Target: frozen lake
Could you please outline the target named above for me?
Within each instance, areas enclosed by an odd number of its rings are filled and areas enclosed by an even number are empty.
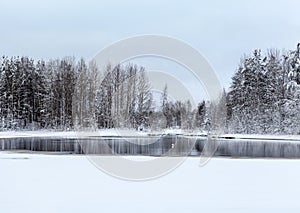
[[[54,155],[11,153],[3,150],[0,154],[1,183],[0,188],[0,211],[12,213],[52,213],[85,212],[89,213],[98,212],[127,212],[131,213],[150,212],[235,212],[240,213],[247,212],[251,213],[256,212],[281,212],[298,213],[300,209],[300,160],[283,159],[279,160],[214,158],[205,167],[199,167],[199,161],[197,157],[189,158],[178,168],[171,173],[161,178],[145,182],[129,182],[116,179],[101,172],[90,163],[84,155]],[[150,159],[152,157],[131,157],[136,158]]]
[[[219,139],[213,140],[207,143],[207,138],[203,137],[191,137],[179,135],[175,136],[166,135],[161,137],[157,136],[126,137],[106,136],[97,136],[80,138],[72,137],[55,137],[51,136],[35,137],[28,136],[14,137],[4,137],[0,138],[0,150],[22,150],[44,152],[59,152],[65,154],[89,154],[112,155],[118,154],[123,155],[161,156],[165,155],[172,156],[200,156],[205,146],[209,145],[213,147],[217,147],[213,156],[243,157],[256,158],[300,158],[300,140],[296,139],[286,139],[282,138],[276,139],[257,139],[253,138],[247,139]]]

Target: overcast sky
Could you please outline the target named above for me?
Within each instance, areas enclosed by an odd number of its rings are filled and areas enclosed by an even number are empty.
[[[253,0],[249,1],[237,0],[215,1],[211,0],[203,1],[165,1],[159,0],[143,1],[139,0],[127,1],[99,0],[86,0],[82,1],[72,0],[26,0],[22,1],[12,0],[0,0],[0,6],[1,10],[0,15],[1,22],[0,41],[0,54],[10,55],[25,55],[40,59],[56,58],[70,55],[90,59],[101,49],[115,41],[128,37],[141,34],[158,34],[171,36],[185,41],[200,51],[209,61],[216,71],[224,86],[228,87],[231,77],[236,69],[241,56],[245,53],[250,53],[253,49],[258,48],[265,50],[269,48],[288,49],[294,49],[300,40],[300,1],[292,0],[273,1]]]

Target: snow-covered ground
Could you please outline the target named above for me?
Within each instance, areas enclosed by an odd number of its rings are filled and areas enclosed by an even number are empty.
[[[161,131],[137,131],[130,129],[102,129],[95,131],[91,132],[61,131],[42,130],[38,131],[8,131],[0,132],[0,138],[6,138],[29,137],[52,137],[71,138],[85,136],[149,136],[147,135],[153,136],[166,135],[164,134],[194,136],[203,136],[207,135],[207,132],[194,131],[192,132],[185,132],[180,129],[165,129]],[[225,134],[219,136],[223,138],[234,139],[251,139],[256,140],[254,139],[263,140],[291,140],[300,141],[300,135],[270,135],[248,134]]]
[[[226,138],[241,139],[251,139],[256,140],[254,139],[263,140],[289,140],[294,141],[292,140],[299,141],[300,141],[300,135],[268,135],[250,134],[225,134],[220,137]]]
[[[41,130],[39,131],[8,131],[0,132],[0,138],[15,138],[32,137],[75,137],[76,135],[74,131],[53,131],[45,130]]]
[[[272,160],[250,159],[233,159],[217,158],[213,159],[204,167],[198,167],[199,158],[189,158],[178,168],[166,176],[155,180],[144,182],[131,182],[119,180],[105,174],[97,169],[83,156],[70,155],[66,156],[19,153],[0,152],[0,168],[1,172],[0,179],[0,212],[7,213],[27,213],[54,212],[58,213],[95,212],[147,212],[151,213],[166,212],[251,212],[300,212],[300,160]]]
[[[71,138],[85,136],[146,136],[149,134],[148,132],[136,131],[129,129],[99,129],[101,130],[93,131],[84,131],[80,132],[72,131],[53,131],[49,130],[29,131],[8,131],[0,132],[0,139],[3,138],[8,138],[29,137],[52,137]],[[156,132],[153,134],[157,135],[160,134]]]

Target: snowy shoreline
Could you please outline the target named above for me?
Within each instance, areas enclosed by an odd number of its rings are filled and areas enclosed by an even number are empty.
[[[300,141],[300,135],[268,135],[250,134],[226,134],[222,135],[218,138],[227,139],[231,139],[254,140],[281,140],[296,141]]]
[[[178,135],[190,137],[205,137],[208,135],[204,132],[199,132],[183,133],[177,130],[173,131],[171,130],[167,130],[160,132],[143,132],[128,130],[105,129],[101,129],[96,131],[79,132],[73,131],[53,131],[49,130],[29,131],[6,131],[0,132],[0,139],[11,138],[16,138],[39,137],[48,137],[69,138],[92,137],[141,137],[169,135]],[[300,135],[271,135],[249,134],[222,134],[224,135],[217,136],[217,138],[224,139],[230,139],[251,140],[281,140],[296,141],[300,141]]]

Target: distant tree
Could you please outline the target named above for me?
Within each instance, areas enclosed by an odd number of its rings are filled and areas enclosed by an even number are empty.
[[[136,122],[137,126],[149,126],[149,117],[151,112],[152,106],[152,99],[151,86],[146,76],[145,69],[141,67],[138,73],[137,92],[137,103]]]
[[[80,59],[80,60],[77,64],[76,69],[76,73],[77,71],[78,75],[76,83],[76,87],[74,92],[73,101],[73,121],[76,128],[89,128],[91,127],[90,114],[90,108],[91,104],[87,101],[89,101],[89,72],[88,67],[84,59]]]
[[[195,114],[194,123],[194,127],[202,130],[204,129],[205,122],[204,124],[205,118],[205,113],[206,109],[205,102],[204,100],[198,104]]]
[[[166,128],[168,128],[172,126],[173,117],[173,113],[172,112],[173,108],[172,104],[168,99],[168,90],[167,85],[165,85],[161,99],[162,101],[162,108],[161,106],[164,117],[165,115],[166,123]]]
[[[287,60],[287,66],[286,68],[288,73],[286,90],[286,99],[284,105],[284,112],[285,114],[284,125],[287,133],[292,134],[300,134],[300,117],[299,113],[300,109],[300,44],[298,44],[296,50],[289,53],[289,56]]]

